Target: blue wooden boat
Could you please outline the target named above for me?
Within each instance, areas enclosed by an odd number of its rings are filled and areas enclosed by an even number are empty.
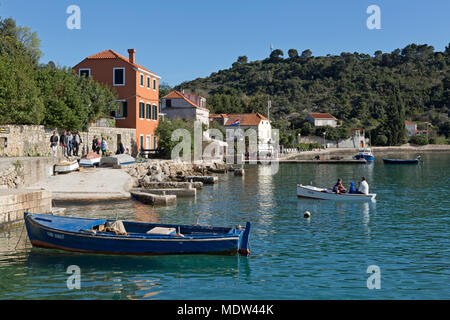
[[[76,252],[110,254],[143,255],[167,254],[216,253],[232,253],[249,254],[249,236],[251,228],[251,223],[247,222],[245,229],[241,227],[215,227],[195,225],[157,224],[128,221],[100,219],[92,219],[58,216],[25,212],[24,217],[29,239],[34,247],[57,249]]]
[[[389,164],[418,164],[421,159],[421,157],[419,156],[415,159],[383,159],[384,163]]]

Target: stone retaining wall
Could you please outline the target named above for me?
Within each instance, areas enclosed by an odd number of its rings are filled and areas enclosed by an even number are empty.
[[[52,156],[52,151],[50,145],[50,138],[55,130],[58,132],[58,138],[64,129],[55,129],[37,125],[2,125],[1,127],[5,129],[4,133],[0,133],[0,157],[43,157]],[[137,156],[136,134],[136,130],[128,128],[94,127],[90,127],[88,132],[80,132],[83,143],[80,147],[80,154],[84,153],[91,152],[91,147],[94,136],[105,138],[108,144],[108,150],[115,154],[117,148],[117,140],[120,134],[126,152],[133,156]],[[62,156],[62,150],[58,147],[58,156]],[[3,142],[6,137],[6,148]]]
[[[28,158],[6,158],[0,159],[0,189],[13,189],[31,186],[46,177],[52,175],[54,165],[58,162],[58,158],[48,157],[32,157]]]
[[[0,228],[10,225],[23,222],[23,216],[25,211],[36,213],[50,213],[52,210],[52,193],[47,190],[25,190],[16,190],[0,191]]]

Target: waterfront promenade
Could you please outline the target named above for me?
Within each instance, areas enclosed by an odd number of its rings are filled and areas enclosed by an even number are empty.
[[[317,156],[319,156],[322,158],[327,158],[331,156],[341,156],[347,159],[351,159],[352,156],[355,155],[358,150],[357,148],[329,148],[325,149],[317,149],[310,151],[305,151],[286,153],[280,153],[280,161],[284,160],[297,159],[312,159]],[[389,153],[428,152],[450,152],[450,145],[434,145],[430,144],[421,146],[406,144],[401,146],[381,146],[370,147],[374,154],[381,153]]]

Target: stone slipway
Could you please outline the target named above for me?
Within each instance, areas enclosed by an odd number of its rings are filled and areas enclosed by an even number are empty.
[[[61,174],[54,176],[50,176],[42,180],[32,187],[43,188],[52,191],[53,199],[57,201],[90,201],[113,200],[123,200],[131,198],[130,192],[133,182],[131,176],[122,170],[107,168],[83,168],[83,171],[76,171],[65,174]]]

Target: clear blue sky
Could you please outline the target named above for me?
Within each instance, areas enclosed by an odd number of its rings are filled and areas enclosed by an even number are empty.
[[[411,43],[432,45],[441,52],[450,41],[450,0],[370,0],[293,0],[202,0],[180,1],[130,0],[126,1],[106,0],[0,0],[0,17],[13,17],[19,26],[27,26],[38,33],[43,53],[42,62],[54,61],[57,65],[73,66],[87,56],[106,49],[112,49],[126,57],[128,48],[136,48],[136,62],[161,76],[163,81],[173,85],[200,77],[204,77],[215,71],[228,68],[241,55],[247,55],[250,61],[264,59],[270,54],[270,44],[283,50],[286,57],[288,49],[295,48],[300,52],[309,48],[315,56],[345,52],[359,52],[373,54],[377,49],[387,53]],[[367,6],[377,4],[381,10],[381,30],[369,30],[366,26]],[[67,7],[74,4],[81,8],[81,30],[70,30],[66,28]]]

